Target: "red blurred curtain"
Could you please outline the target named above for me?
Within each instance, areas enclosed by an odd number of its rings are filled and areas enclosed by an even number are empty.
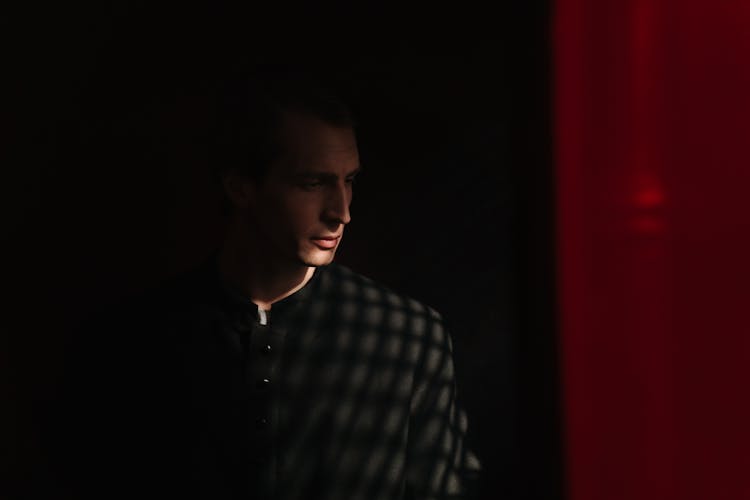
[[[750,212],[750,3],[746,0],[557,0],[554,6],[555,123],[556,131],[558,256],[566,460],[570,500],[750,499]]]

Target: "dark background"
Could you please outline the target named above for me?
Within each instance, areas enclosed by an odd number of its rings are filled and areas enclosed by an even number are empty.
[[[552,194],[549,104],[548,4],[542,1],[518,0],[479,10],[463,5],[445,10],[341,4],[233,9],[217,6],[168,8],[133,2],[63,6],[16,13],[5,18],[6,82],[3,140],[7,141],[4,180],[3,278],[12,296],[7,313],[2,364],[7,374],[2,388],[11,403],[2,434],[10,478],[8,499],[54,490],[54,471],[46,469],[48,416],[62,402],[55,391],[71,351],[81,349],[73,332],[90,311],[141,290],[200,261],[220,242],[219,196],[208,170],[213,157],[206,132],[217,88],[232,69],[245,64],[280,62],[302,65],[327,77],[350,101],[357,116],[363,168],[338,261],[436,308],[444,315],[453,334],[460,395],[470,418],[472,443],[484,465],[483,498],[554,499],[563,496],[554,308]]]

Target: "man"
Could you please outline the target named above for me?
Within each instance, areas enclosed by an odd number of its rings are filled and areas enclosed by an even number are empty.
[[[99,433],[108,439],[93,446],[91,453],[112,458],[110,465],[96,467],[107,496],[158,495],[168,498],[244,499],[402,499],[465,498],[479,465],[464,443],[465,419],[457,407],[450,339],[438,312],[332,262],[350,218],[353,184],[361,165],[349,110],[327,92],[287,75],[266,75],[230,90],[218,134],[221,153],[218,170],[229,210],[226,237],[221,248],[197,269],[176,278],[122,315],[118,369],[104,391],[109,402],[97,411]]]

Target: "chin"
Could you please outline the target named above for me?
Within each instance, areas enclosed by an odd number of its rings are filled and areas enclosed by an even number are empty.
[[[320,251],[316,251],[316,252],[301,256],[301,260],[306,266],[311,267],[315,267],[324,266],[330,264],[334,259],[335,252],[333,251],[328,252]]]

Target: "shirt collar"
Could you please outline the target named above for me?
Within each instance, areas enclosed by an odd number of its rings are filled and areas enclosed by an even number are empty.
[[[248,296],[243,293],[238,289],[225,281],[220,273],[218,259],[219,251],[215,250],[209,258],[208,266],[211,277],[217,285],[223,297],[233,304],[242,307],[249,307],[253,309],[257,309],[257,307]],[[316,268],[312,276],[305,285],[294,293],[274,303],[272,309],[274,311],[285,308],[290,305],[308,301],[315,297],[320,287],[321,276],[326,272],[326,266],[321,266]]]

